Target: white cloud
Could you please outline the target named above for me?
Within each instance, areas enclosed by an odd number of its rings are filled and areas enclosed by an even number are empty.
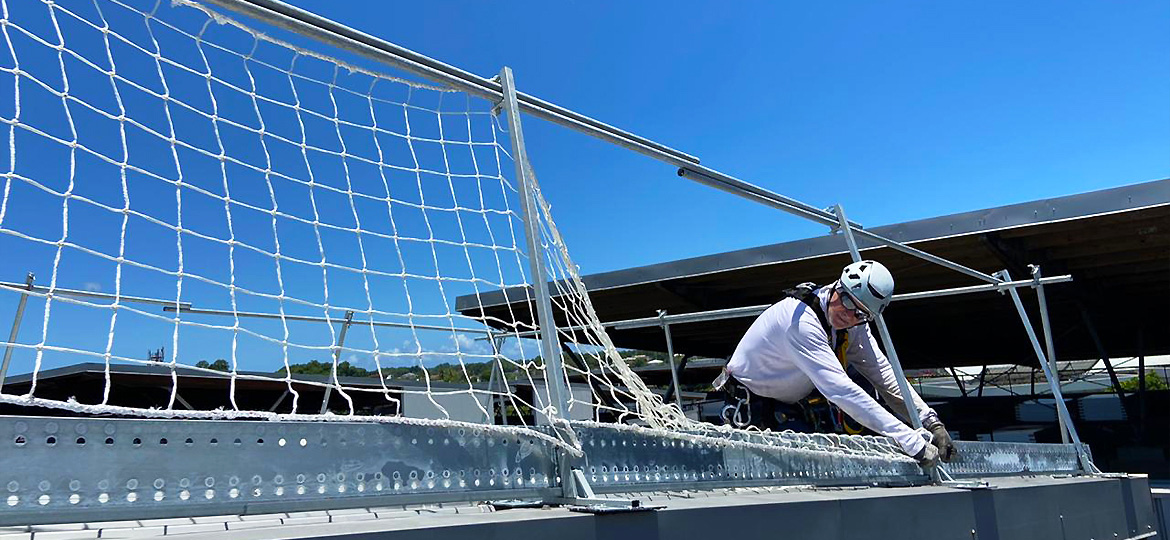
[[[491,350],[490,344],[485,341],[478,341],[473,337],[467,334],[453,334],[449,338],[460,352],[474,354],[490,354]]]
[[[101,284],[97,282],[85,282],[83,285],[84,290],[91,292],[101,292],[102,288]]]

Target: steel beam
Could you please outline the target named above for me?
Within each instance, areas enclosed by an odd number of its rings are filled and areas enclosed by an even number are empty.
[[[520,185],[520,194],[528,257],[537,311],[542,355],[545,366],[544,372],[553,418],[548,418],[550,424],[557,429],[556,419],[569,419],[570,394],[566,386],[565,373],[558,341],[544,264],[544,252],[542,247],[535,181],[531,174],[522,128],[519,108],[512,70],[506,66],[501,71],[499,77],[503,92],[503,99],[500,104],[508,125],[517,181]],[[562,479],[563,497],[572,499],[577,495],[567,454],[559,462],[559,472]]]
[[[0,287],[24,292],[27,296],[28,292],[44,295],[49,294],[82,298],[88,298],[154,305],[159,305],[172,308],[177,305],[184,309],[192,307],[190,303],[164,299],[105,293],[65,288],[40,286],[30,286],[26,283],[0,282]]]
[[[172,312],[176,311],[187,314],[230,316],[304,322],[321,322],[330,323],[335,322],[337,318],[265,313],[209,309],[202,309],[190,307],[181,307],[176,310],[173,304],[164,307],[163,311]],[[399,323],[370,320],[352,322],[352,324],[362,326],[402,328],[478,334],[489,335],[491,331],[485,328],[454,328],[450,326],[443,326],[406,323]]]
[[[672,336],[669,323],[665,322],[666,310],[659,310],[659,316],[662,321],[661,326],[664,333],[669,365],[671,371],[672,385],[672,389],[675,401],[680,411],[682,410],[681,391],[681,387],[679,382],[678,371],[675,362]]]
[[[1041,268],[1037,265],[1029,265],[1035,285],[1040,309],[1041,323],[1051,370],[1057,379],[1051,383],[1058,387],[1061,386],[1060,372],[1054,347],[1054,343],[1044,285],[1041,278]],[[1058,415],[1058,423],[1063,443],[1069,443],[1068,428],[1065,424],[1063,418]]]
[[[661,317],[650,317],[602,323],[604,327],[620,330],[655,327],[661,326],[663,321],[669,324],[682,324],[736,318],[757,316],[772,305],[769,304],[668,315]],[[892,301],[916,300],[927,298],[985,292],[1002,292],[1009,288],[1032,287],[1037,283],[1033,280],[1021,280],[1009,282],[934,290],[893,295]],[[1073,278],[1069,275],[1041,278],[1040,283],[1049,284],[1071,282]],[[530,331],[511,334],[522,338],[536,336],[537,332]],[[567,331],[575,331],[587,329],[583,326],[571,326],[562,328]]]
[[[173,420],[40,417],[0,417],[0,485],[7,486],[0,526],[236,514],[256,514],[446,502],[513,499],[550,500],[558,498],[558,454],[552,444],[532,430],[466,424],[447,426],[403,423]],[[597,493],[779,485],[921,485],[928,480],[913,461],[894,454],[893,443],[883,438],[855,438],[886,446],[891,455],[850,451],[852,439],[797,434],[734,433],[722,440],[685,433],[657,433],[636,428],[574,423],[587,456],[581,472]],[[1056,474],[1076,472],[1077,450],[1071,445],[959,442],[960,458],[951,464],[954,476],[968,478],[1028,474]]]

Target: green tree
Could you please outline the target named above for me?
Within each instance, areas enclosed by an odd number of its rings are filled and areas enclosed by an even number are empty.
[[[200,368],[211,369],[225,372],[229,372],[231,368],[228,362],[224,359],[217,359],[212,364],[204,360],[197,362],[196,367]]]
[[[327,363],[314,360],[307,363],[290,365],[290,369],[291,373],[313,375],[322,375],[331,376],[333,367],[331,362]],[[342,361],[337,366],[337,375],[340,377],[367,377],[372,375],[370,371],[360,367],[354,366],[347,361]],[[285,374],[285,367],[275,372],[280,375]]]
[[[1167,381],[1156,372],[1152,370],[1146,371],[1146,389],[1153,391],[1170,389],[1170,385],[1168,385]],[[1122,389],[1129,392],[1135,392],[1139,390],[1140,382],[1138,377],[1134,377],[1120,382]]]

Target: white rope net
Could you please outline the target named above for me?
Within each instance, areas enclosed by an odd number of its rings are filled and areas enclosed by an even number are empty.
[[[524,430],[577,452],[572,426],[612,425],[728,444],[777,445],[889,459],[905,459],[886,438],[740,433],[690,420],[639,380],[605,333],[533,177],[542,251],[526,253],[523,218],[506,124],[490,102],[417,80],[296,35],[277,39],[195,2],[4,0],[0,60],[0,116],[9,148],[0,198],[1,312],[12,313],[23,298],[28,303],[7,364],[0,403],[129,416],[371,421],[477,425],[477,429]],[[529,256],[541,257],[548,271],[561,342],[567,344],[563,373],[547,371],[534,330]],[[546,378],[556,376],[570,389],[568,411],[552,402]],[[506,290],[506,316],[488,312],[479,298]],[[91,373],[97,384],[74,385],[62,376]],[[551,424],[563,426],[553,438],[530,428]],[[30,287],[21,284],[27,272],[36,276]]]

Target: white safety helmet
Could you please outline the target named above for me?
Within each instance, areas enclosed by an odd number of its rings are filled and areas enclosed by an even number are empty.
[[[888,269],[882,264],[872,260],[863,260],[849,265],[843,269],[839,282],[840,286],[861,303],[868,312],[874,316],[882,313],[891,300],[894,289],[894,280]]]

